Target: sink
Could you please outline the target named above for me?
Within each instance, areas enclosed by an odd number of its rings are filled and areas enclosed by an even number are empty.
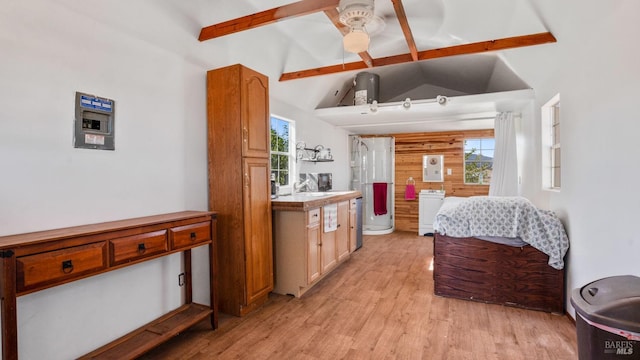
[[[355,191],[349,190],[347,191],[331,191],[327,193],[330,195],[341,195],[353,193]]]
[[[318,197],[329,196],[338,195],[342,195],[352,193],[352,191],[329,191],[325,192],[302,192],[295,194],[301,196]]]
[[[327,192],[301,192],[296,194],[296,195],[301,196],[317,197],[328,196],[332,194],[328,192]]]

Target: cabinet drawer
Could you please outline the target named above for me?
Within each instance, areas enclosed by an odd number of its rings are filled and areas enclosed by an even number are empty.
[[[39,287],[39,286],[60,283],[106,267],[105,242],[95,243],[32,255],[17,258],[17,288],[18,292]]]
[[[318,209],[309,210],[308,213],[307,223],[308,225],[312,225],[316,224],[320,222],[320,208],[316,208]]]
[[[158,254],[167,251],[167,230],[158,231],[120,238],[110,240],[110,264],[117,265],[139,259]]]
[[[202,222],[200,223],[193,224],[172,228],[169,231],[170,235],[171,249],[176,249],[190,247],[200,243],[204,243],[210,241],[211,235],[210,222]]]
[[[350,199],[350,209],[356,209],[357,205],[356,199]]]

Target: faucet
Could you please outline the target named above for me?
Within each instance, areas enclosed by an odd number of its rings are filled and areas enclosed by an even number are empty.
[[[307,187],[307,190],[309,185],[310,179],[306,178],[304,181],[295,183],[293,185],[293,189],[294,193],[300,192],[302,188]]]

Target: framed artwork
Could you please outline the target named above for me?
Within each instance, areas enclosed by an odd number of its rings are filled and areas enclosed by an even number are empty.
[[[423,182],[443,182],[444,180],[443,174],[444,166],[444,155],[423,155]]]

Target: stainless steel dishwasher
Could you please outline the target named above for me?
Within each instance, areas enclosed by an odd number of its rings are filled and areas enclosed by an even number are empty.
[[[356,250],[362,247],[363,237],[363,226],[362,203],[362,197],[358,197],[357,199],[356,197]]]

